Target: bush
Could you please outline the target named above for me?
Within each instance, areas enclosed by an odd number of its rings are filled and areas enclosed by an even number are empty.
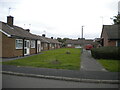
[[[120,47],[101,47],[99,48],[93,48],[91,51],[93,57],[97,59],[115,59],[120,60],[120,55],[119,57],[120,51]]]

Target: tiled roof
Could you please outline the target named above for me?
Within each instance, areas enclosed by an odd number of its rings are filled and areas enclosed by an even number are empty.
[[[2,25],[2,27],[0,27],[4,32],[12,36],[13,37],[18,37],[28,39],[37,39],[35,40],[39,39],[41,42],[52,43],[59,43],[57,40],[45,37],[33,34],[20,27],[13,25],[12,27],[10,26],[6,23],[0,21],[0,22]]]
[[[47,40],[51,43],[55,43],[59,44],[61,43],[57,41],[59,40],[48,38],[45,39]]]
[[[104,30],[107,34],[108,35],[108,39],[120,39],[120,28],[118,28],[118,25],[103,25],[103,32]],[[119,24],[119,26],[120,26],[120,25]]]
[[[12,27],[10,26],[6,23],[2,22],[2,30],[8,34],[14,37],[19,37],[29,39],[37,39],[34,35],[22,28],[14,25]]]

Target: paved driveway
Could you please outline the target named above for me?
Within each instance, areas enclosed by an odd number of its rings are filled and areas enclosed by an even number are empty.
[[[96,62],[98,61],[94,59],[91,55],[91,51],[89,50],[87,50],[83,49],[83,52],[81,56],[81,65],[80,70],[85,71],[108,71],[106,70],[105,69],[99,62]]]

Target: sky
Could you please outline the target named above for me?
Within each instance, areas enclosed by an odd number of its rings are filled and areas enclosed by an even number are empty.
[[[87,39],[90,39],[99,38],[101,34],[102,29],[102,25],[109,25],[113,24],[112,18],[118,14],[118,4],[119,0],[0,0],[0,21],[6,22],[7,20],[7,16],[10,15],[14,17],[14,25],[20,26],[21,27],[25,29],[30,29],[30,31],[31,33],[39,35],[46,34],[46,37],[50,37],[59,38],[57,37],[64,38],[70,38],[74,39],[81,38],[81,27],[84,26],[83,29],[83,37]]]

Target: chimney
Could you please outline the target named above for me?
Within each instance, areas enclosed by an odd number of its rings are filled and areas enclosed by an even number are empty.
[[[50,38],[53,39],[53,37]]]
[[[14,17],[10,16],[7,16],[7,23],[9,26],[13,26],[13,21]]]
[[[42,34],[43,37],[45,37],[45,34]]]
[[[30,32],[30,29],[26,29],[27,32]]]

